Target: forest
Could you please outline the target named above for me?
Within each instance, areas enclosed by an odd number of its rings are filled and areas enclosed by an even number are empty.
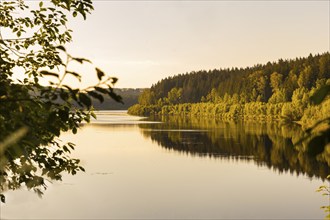
[[[270,62],[262,65],[260,64],[245,68],[217,69],[207,71],[203,70],[196,72],[181,74],[163,79],[153,85],[150,89],[146,89],[139,97],[139,103],[129,108],[128,113],[135,115],[150,115],[154,114],[167,115],[185,115],[189,114],[194,115],[222,118],[233,118],[279,120],[296,121],[307,126],[311,125],[315,122],[329,117],[330,101],[327,97],[320,105],[314,105],[310,104],[310,99],[317,90],[325,86],[329,87],[330,81],[330,55],[328,51],[324,53],[314,55],[310,54],[308,57],[285,60],[280,59],[276,62]]]
[[[131,88],[114,88],[114,92],[122,98],[122,103],[114,100],[110,97],[104,97],[104,101],[101,103],[96,101],[92,103],[95,110],[125,110],[134,105],[138,103],[138,98],[141,93],[142,93],[143,89],[139,88],[135,89]]]

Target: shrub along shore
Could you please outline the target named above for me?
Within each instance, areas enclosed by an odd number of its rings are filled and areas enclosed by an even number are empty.
[[[304,127],[310,127],[317,121],[330,117],[330,98],[320,105],[315,106],[310,104],[306,104],[300,103],[299,104],[291,102],[279,103],[276,104],[260,102],[239,103],[231,104],[221,102],[219,103],[204,102],[198,103],[185,103],[181,104],[160,106],[156,105],[145,105],[137,104],[128,109],[128,113],[134,115],[146,116],[153,115],[180,115],[221,118],[224,119],[261,120],[279,120],[295,122],[300,124]]]

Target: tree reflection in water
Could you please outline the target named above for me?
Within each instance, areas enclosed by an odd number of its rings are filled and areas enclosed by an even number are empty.
[[[279,173],[285,172],[296,173],[297,175],[304,174],[311,178],[314,177],[325,179],[329,173],[330,159],[330,151],[329,146],[324,153],[316,157],[310,157],[306,152],[307,143],[295,144],[300,140],[304,133],[300,126],[293,124],[282,124],[278,122],[260,122],[238,121],[224,121],[211,118],[166,116],[161,118],[155,118],[151,120],[160,120],[165,123],[151,124],[143,124],[139,125],[142,133],[145,137],[150,138],[164,148],[192,155],[204,157],[205,156],[216,158],[228,159],[253,160],[259,166],[264,166],[279,171]]]
[[[329,146],[324,153],[316,157],[309,157],[306,151],[306,142],[299,145],[292,144],[299,141],[304,133],[300,127],[294,124],[286,125],[274,122],[223,121],[210,118],[178,117],[149,118],[151,120],[160,120],[165,123],[139,124],[140,130],[143,136],[154,141],[164,148],[178,152],[185,153],[193,156],[210,157],[217,159],[229,159],[253,161],[259,166],[264,166],[279,172],[289,172],[299,175],[304,174],[311,178],[316,177],[324,180],[329,173],[330,157],[330,151]],[[40,140],[34,138],[33,133],[29,132],[18,142],[0,153],[0,199],[4,200],[2,193],[8,190],[15,190],[25,186],[41,195],[46,187],[47,180],[60,180],[64,172],[74,174],[83,168],[79,166],[79,159],[70,159],[70,152],[74,147],[72,143],[60,144],[59,140],[53,141],[53,146],[46,146],[41,144]],[[32,140],[38,141],[37,147],[27,147],[32,144]],[[22,142],[26,148],[22,148]]]

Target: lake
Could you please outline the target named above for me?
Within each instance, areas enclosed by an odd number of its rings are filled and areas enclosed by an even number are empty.
[[[5,192],[6,203],[1,205],[0,214],[1,219],[170,219],[274,219],[322,219],[326,215],[320,207],[328,204],[328,199],[315,191],[320,185],[329,184],[325,179],[330,170],[326,162],[318,161],[305,155],[299,147],[292,144],[300,139],[303,133],[298,126],[275,123],[229,121],[201,118],[179,117],[144,118],[127,115],[125,111],[98,111],[98,119],[82,127],[76,135],[65,133],[61,135],[61,140],[74,142],[77,146],[72,156],[80,159],[82,166],[87,170],[74,175],[63,175],[63,181],[47,183],[48,187],[41,199],[31,191],[23,189]]]

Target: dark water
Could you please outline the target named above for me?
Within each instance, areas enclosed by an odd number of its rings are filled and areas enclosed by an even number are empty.
[[[209,119],[182,117],[144,118],[128,116],[123,112],[101,112],[99,116],[99,120],[85,126],[75,135],[67,133],[60,136],[64,140],[70,140],[78,145],[73,156],[80,158],[87,173],[79,173],[74,176],[64,175],[62,182],[47,183],[48,188],[41,200],[32,192],[23,189],[5,193],[7,201],[0,209],[1,218],[46,219],[101,219],[144,219],[148,218],[157,219],[252,219],[258,218],[267,219],[273,218],[292,219],[322,219],[325,215],[320,206],[327,205],[328,199],[315,191],[320,185],[329,183],[323,181],[329,171],[329,157],[310,158],[305,154],[303,145],[298,146],[292,145],[301,138],[303,132],[298,126],[275,123],[237,122],[232,121],[228,122]]]

